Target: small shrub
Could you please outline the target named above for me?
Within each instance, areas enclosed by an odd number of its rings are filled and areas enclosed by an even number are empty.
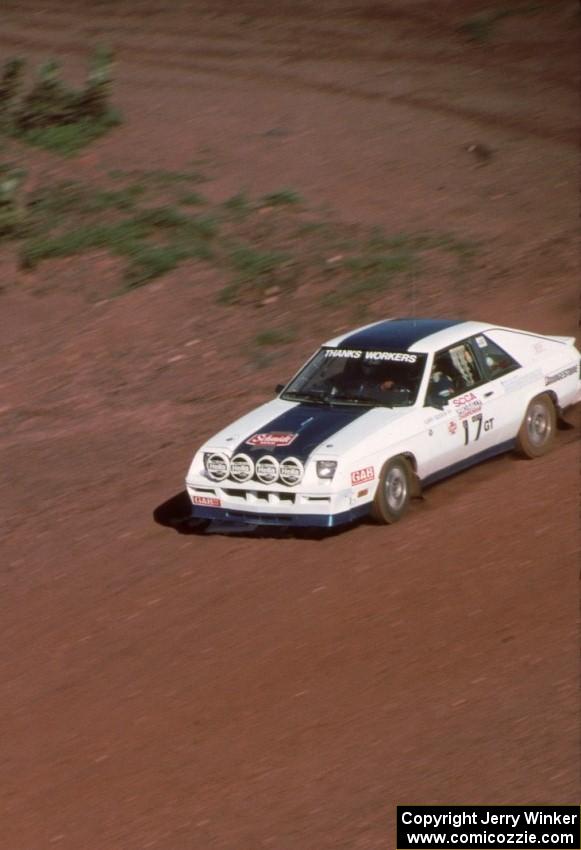
[[[21,251],[20,258],[20,263],[23,268],[33,268],[42,260],[50,258],[69,256],[99,248],[105,248],[118,255],[130,255],[135,252],[136,248],[148,235],[150,229],[133,221],[124,221],[113,225],[99,225],[91,224],[78,227],[63,234],[52,236],[41,236],[27,240]]]
[[[8,165],[1,165],[0,170],[0,239],[9,236],[15,236],[21,234],[27,217],[23,186],[26,175],[25,170]]]
[[[191,220],[188,216],[179,210],[172,207],[165,206],[163,207],[155,207],[141,210],[134,215],[134,220],[151,227],[170,229],[186,227]]]
[[[295,331],[289,330],[268,329],[258,333],[254,338],[254,343],[260,347],[271,347],[290,343],[296,339]]]
[[[199,193],[191,192],[180,195],[178,199],[181,204],[189,206],[199,206],[207,204],[207,199]]]
[[[276,280],[276,276],[290,260],[290,255],[272,251],[260,251],[246,245],[238,245],[230,251],[228,261],[235,274],[233,281],[223,288],[219,296],[220,303],[230,304],[235,303],[246,288],[251,290],[261,292]]]
[[[17,111],[15,123],[17,131],[24,132],[29,130],[71,124],[76,121],[75,109],[77,96],[74,91],[65,86],[60,79],[60,66],[56,61],[52,60],[42,65],[38,70],[36,81],[29,93],[24,97]]]
[[[130,170],[117,169],[109,171],[109,175],[115,179],[123,179],[129,177],[138,178],[142,184],[156,188],[170,187],[189,182],[199,183],[206,182],[209,178],[197,171],[189,171],[185,172],[173,171],[163,169],[145,170]]]
[[[493,35],[497,23],[504,18],[513,16],[533,14],[543,9],[544,4],[534,3],[522,6],[505,7],[483,12],[468,19],[462,23],[457,27],[457,31],[465,36],[471,41],[481,44],[485,43],[490,40]]]
[[[458,26],[458,32],[465,36],[469,40],[473,42],[482,44],[486,42],[491,38],[497,18],[494,13],[483,13],[467,20]]]
[[[76,154],[80,150],[107,133],[122,121],[112,112],[107,119],[99,122],[95,121],[85,121],[45,127],[38,127],[21,131],[16,134],[18,138],[30,145],[43,148],[66,157]]]
[[[282,189],[275,192],[263,196],[262,200],[263,204],[270,206],[295,205],[303,203],[302,197],[295,191],[291,189]]]
[[[181,249],[172,245],[159,246],[146,244],[139,244],[132,252],[130,262],[124,273],[124,280],[127,287],[132,288],[142,286],[174,269],[186,258],[187,254]]]
[[[246,218],[253,210],[254,206],[245,191],[241,191],[228,199],[222,204],[224,209],[240,218]]]
[[[130,211],[134,209],[138,192],[131,186],[117,191],[99,190],[75,181],[64,181],[60,183],[40,187],[29,196],[27,204],[29,216],[29,228],[31,232],[45,233],[70,223],[77,227],[79,215],[92,216],[111,210]]]
[[[75,110],[76,117],[98,122],[104,121],[110,113],[110,100],[112,92],[112,78],[113,56],[111,49],[104,46],[98,46],[95,51],[90,61],[89,70],[85,87],[76,97]]]
[[[86,85],[80,92],[67,86],[61,81],[59,64],[54,59],[39,67],[33,86],[24,96],[20,97],[21,82],[24,63],[21,59],[13,59],[5,63],[0,82],[0,128],[6,133],[33,145],[40,146],[64,155],[71,155],[120,123],[120,115],[109,105],[112,81],[112,54],[107,48],[97,48],[92,58]]]
[[[19,98],[21,91],[24,66],[24,61],[20,58],[14,58],[5,63],[0,80],[0,129],[10,127],[13,119],[13,113]]]

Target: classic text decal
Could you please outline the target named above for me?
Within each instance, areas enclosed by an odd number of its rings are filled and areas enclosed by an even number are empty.
[[[412,363],[417,362],[417,355],[404,352],[372,351],[367,351],[347,349],[327,349],[324,357],[331,358],[362,359],[370,361],[394,361]]]
[[[357,470],[351,473],[351,484],[356,485],[371,481],[374,479],[375,475],[373,466],[369,466],[364,468]]]
[[[255,434],[246,441],[248,445],[271,448],[288,446],[296,439],[297,435],[296,433],[286,432],[266,432]]]
[[[460,396],[453,398],[452,402],[460,419],[462,419],[470,415],[478,413],[482,408],[482,403],[476,394],[471,391]]]
[[[403,352],[368,351],[364,353],[365,360],[388,361],[398,361],[410,363],[415,363],[417,359],[417,355]]]
[[[572,366],[551,375],[547,375],[545,378],[545,385],[549,385],[553,383],[561,380],[576,372],[577,372],[577,366]]]
[[[219,498],[204,496],[194,496],[192,501],[194,505],[206,506],[217,507],[221,507],[221,501]]]

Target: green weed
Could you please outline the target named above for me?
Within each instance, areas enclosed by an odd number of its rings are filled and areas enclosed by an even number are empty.
[[[294,341],[296,338],[296,333],[292,330],[280,330],[272,328],[258,333],[254,338],[254,344],[260,347],[270,347],[287,344]]]
[[[108,173],[112,179],[122,179],[135,178],[142,184],[149,187],[160,188],[178,186],[187,182],[200,183],[206,182],[210,179],[198,171],[172,171],[164,169],[142,170],[144,169],[111,169]]]
[[[544,8],[544,4],[533,3],[523,6],[507,7],[486,11],[472,17],[460,24],[457,28],[458,32],[465,36],[471,41],[481,44],[485,43],[492,38],[496,26],[499,21],[505,18],[513,16],[534,14]]]
[[[134,217],[135,221],[151,227],[169,229],[181,229],[187,227],[191,219],[182,211],[172,207],[166,206],[160,206],[139,210]]]
[[[114,127],[120,124],[121,120],[117,113],[112,112],[107,118],[100,120],[85,120],[61,125],[33,128],[12,134],[28,144],[46,149],[64,156],[72,156],[95,140],[109,132]]]
[[[234,273],[234,279],[219,293],[219,302],[226,304],[236,303],[244,290],[263,291],[271,284],[278,281],[277,274],[292,260],[288,254],[274,251],[260,251],[250,246],[240,244],[230,250],[228,257],[228,263]]]
[[[114,225],[84,225],[59,235],[52,236],[40,236],[27,240],[22,247],[20,255],[20,263],[23,268],[32,269],[42,260],[52,258],[69,256],[100,248],[107,249],[116,254],[126,255],[134,251],[137,244],[148,236],[149,228],[136,222],[130,221],[124,221]]]
[[[207,199],[199,193],[191,192],[182,194],[178,197],[178,201],[183,205],[190,206],[199,206],[204,205],[208,203]]]
[[[237,217],[244,218],[250,214],[253,210],[254,206],[245,191],[242,191],[232,196],[223,203],[223,208]]]
[[[127,288],[136,288],[144,285],[176,268],[180,263],[188,257],[188,252],[184,249],[171,244],[162,246],[141,243],[134,246],[130,257],[130,261],[124,272],[124,281]]]
[[[303,199],[296,191],[286,188],[288,189],[282,189],[266,195],[262,199],[263,204],[270,206],[297,205],[303,203]]]

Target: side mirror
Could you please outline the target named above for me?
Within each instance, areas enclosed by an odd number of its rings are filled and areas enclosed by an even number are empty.
[[[280,383],[276,385],[275,389],[275,393],[278,395],[283,390],[286,385],[287,384],[281,383]]]

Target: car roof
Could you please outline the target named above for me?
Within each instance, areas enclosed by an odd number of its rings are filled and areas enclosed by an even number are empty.
[[[480,322],[448,319],[410,318],[395,318],[383,320],[352,330],[325,343],[326,347],[348,348],[353,349],[407,351],[431,353],[477,333],[482,333],[492,326]]]

